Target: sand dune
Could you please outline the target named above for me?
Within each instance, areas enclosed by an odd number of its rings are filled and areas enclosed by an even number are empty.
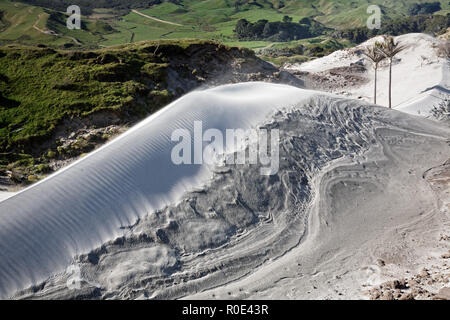
[[[181,99],[152,116],[110,143],[79,161],[27,189],[0,203],[0,296],[9,295],[15,291],[45,279],[53,273],[63,271],[76,254],[86,253],[107,241],[123,235],[123,228],[133,224],[147,214],[180,200],[183,192],[202,185],[212,175],[206,166],[195,165],[187,166],[176,166],[170,161],[171,150],[174,145],[170,140],[173,130],[184,127],[192,132],[194,120],[202,120],[204,129],[215,128],[223,131],[227,128],[248,128],[263,120],[278,108],[300,102],[314,93],[287,86],[248,83],[237,86],[227,86],[202,92],[195,92]]]
[[[376,259],[382,257],[389,263],[413,263],[426,245],[417,247],[411,240],[417,232],[438,233],[440,228],[428,229],[431,221],[437,222],[441,214],[434,192],[422,177],[425,171],[446,161],[450,156],[448,144],[450,129],[443,124],[355,101],[272,84],[251,83],[227,86],[188,95],[151,120],[145,121],[131,132],[57,175],[0,204],[5,219],[1,226],[2,248],[2,291],[7,295],[31,283],[40,284],[15,294],[14,298],[118,298],[122,299],[163,298],[362,298],[361,285],[377,281]],[[159,177],[157,173],[167,161],[151,161],[156,149],[140,155],[140,148],[145,149],[155,123],[184,116],[187,111],[193,118],[204,119],[211,126],[247,127],[258,123],[266,127],[280,129],[280,172],[270,177],[258,175],[258,167],[249,164],[208,169],[205,175],[198,167],[194,173],[172,166]],[[183,176],[188,183],[177,189],[173,197],[157,201],[159,193],[171,181],[172,186]],[[72,266],[78,267],[81,280],[79,290],[68,287],[72,274],[63,271],[76,253]],[[25,211],[8,211],[30,205],[27,221],[31,229],[12,219]],[[157,155],[165,155],[168,145],[159,144]],[[45,187],[46,194],[57,194],[39,199],[37,191]],[[160,178],[146,183],[133,182],[150,179],[154,175]],[[409,243],[402,235],[402,230],[408,230]],[[21,243],[12,251],[11,240]],[[240,111],[245,104],[247,113]]]
[[[430,254],[437,255],[436,238],[447,233],[450,225],[447,194],[437,187],[440,177],[432,175],[432,185],[427,177],[450,158],[450,129],[447,124],[414,116],[426,115],[438,95],[440,100],[448,91],[448,64],[438,60],[424,67],[413,66],[413,73],[422,81],[409,77],[402,80],[402,96],[393,101],[402,112],[330,94],[267,83],[251,83],[228,85],[188,94],[142,122],[110,143],[44,180],[0,202],[0,297],[24,298],[147,299],[182,298],[309,299],[367,298],[364,287],[378,284],[390,277],[376,262],[381,258],[391,272],[417,269],[425,264]],[[224,133],[226,129],[275,128],[280,130],[280,170],[273,176],[260,175],[260,165],[174,165],[171,160],[171,135],[175,129],[186,129],[193,135],[195,121],[203,121],[204,129],[215,128]],[[422,35],[408,35],[405,40],[423,39],[402,56],[396,67],[397,73],[412,56],[433,45],[434,40]],[[316,71],[336,66],[336,61],[346,65],[355,55],[346,60],[338,54],[303,66]],[[256,142],[250,140],[234,149],[249,148]],[[355,88],[355,95],[365,91],[364,87]],[[438,249],[450,249],[450,241]]]
[[[0,202],[14,195],[14,192],[10,192],[0,191]]]

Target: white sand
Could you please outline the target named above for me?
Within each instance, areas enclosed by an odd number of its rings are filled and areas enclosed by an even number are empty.
[[[9,198],[15,194],[14,192],[0,191],[0,202]]]
[[[119,235],[123,236],[74,260],[84,279],[79,290],[69,290],[67,286],[68,274],[61,273],[45,281],[40,288],[17,293],[16,298],[66,298],[92,297],[130,299],[207,298],[241,298],[251,299],[366,298],[363,285],[377,284],[389,277],[375,264],[378,258],[384,259],[388,268],[416,270],[436,245],[437,237],[448,228],[448,214],[444,215],[437,195],[422,176],[429,168],[440,165],[450,157],[447,140],[450,135],[450,128],[444,124],[352,100],[341,99],[328,95],[311,95],[309,91],[268,84],[251,83],[228,86],[187,96],[170,107],[176,110],[186,103],[195,108],[204,94],[206,101],[197,117],[203,118],[209,106],[226,105],[230,107],[257,101],[263,111],[271,105],[267,93],[283,108],[267,120],[267,126],[281,129],[280,172],[272,178],[259,175],[258,166],[229,166],[216,171],[207,185],[183,196],[181,200],[156,213],[140,211],[142,219],[122,232],[111,221],[109,231],[104,226],[109,220],[107,213],[114,213],[113,220],[125,216],[128,211],[122,205],[131,194],[119,184],[111,183],[114,175],[105,170],[101,176],[85,175],[83,180],[65,179],[56,186],[64,191],[64,201],[49,203],[45,213],[51,215],[53,208],[57,209],[44,237],[38,237],[43,226],[31,218],[25,220],[34,227],[26,233],[33,241],[15,238],[3,230],[11,229],[24,236],[23,229],[13,224],[2,224],[2,252],[7,260],[0,260],[3,274],[19,275],[27,281],[50,256],[62,266],[67,262],[64,248],[58,246],[62,241],[70,251],[87,237],[96,246],[94,235],[103,235],[98,244]],[[20,249],[8,250],[11,238],[26,249],[31,247],[37,255],[24,256]],[[233,113],[233,119],[228,124],[244,125],[252,116],[245,113],[245,123],[240,122],[240,113]],[[137,179],[125,161],[116,171],[127,172],[128,178]],[[26,264],[8,264],[12,257],[18,261],[33,262],[34,268],[17,268]],[[95,163],[97,170],[116,161],[116,154],[111,154],[106,162]],[[89,206],[68,207],[74,193],[79,204],[89,201]],[[70,170],[89,169],[90,163],[79,162]],[[22,193],[1,204],[0,209],[15,199],[27,202]],[[146,193],[146,185],[133,185],[133,192]],[[42,208],[47,201],[35,198],[34,207]],[[129,144],[143,143],[138,139],[129,140],[126,134],[123,139]],[[126,194],[126,199],[116,193],[110,197],[116,187]],[[216,125],[227,120],[224,112],[217,119]],[[49,265],[48,274],[58,273],[58,268]],[[128,160],[139,164],[145,157],[141,156]],[[40,185],[50,188],[54,182],[50,179]],[[114,141],[104,151],[117,148]],[[159,179],[150,190],[163,185]],[[45,215],[35,210],[41,222]],[[125,202],[134,205],[134,210],[140,209],[136,202]],[[136,131],[149,129],[141,124]],[[90,208],[89,216],[81,216]],[[91,155],[94,160],[102,153]],[[88,186],[93,192],[83,192]],[[108,202],[117,208],[113,211]],[[69,190],[78,186],[80,190]]]
[[[193,137],[193,123],[198,120],[203,121],[203,130],[214,128],[221,130],[225,136],[225,129],[238,128],[247,129],[264,120],[279,108],[299,103],[315,93],[283,85],[273,85],[261,83],[247,83],[234,86],[226,86],[202,92],[193,92],[153,115],[108,144],[62,170],[0,203],[0,296],[8,295],[17,290],[31,285],[65,269],[75,255],[88,252],[106,242],[122,235],[125,231],[119,228],[131,225],[147,214],[180,200],[185,191],[199,187],[211,177],[211,172],[206,165],[187,165],[177,166],[171,162],[171,151],[175,144],[171,140],[172,131],[179,128],[189,130]]]
[[[190,299],[206,299],[210,298],[225,299],[233,298],[240,299],[368,299],[367,289],[388,280],[400,279],[419,271],[439,259],[429,260],[450,250],[450,242],[439,243],[439,237],[450,232],[450,211],[442,208],[442,202],[450,200],[447,193],[447,199],[440,198],[422,178],[422,174],[430,167],[441,165],[450,155],[449,148],[424,133],[433,127],[434,123],[424,120],[415,122],[398,114],[393,121],[405,129],[380,130],[380,145],[374,144],[370,151],[352,159],[340,159],[331,163],[314,178],[315,197],[309,209],[310,215],[307,239],[280,258],[259,268],[246,277],[227,285],[186,297]],[[380,268],[377,263],[378,258],[384,260],[387,267]],[[450,137],[448,130],[442,137]]]

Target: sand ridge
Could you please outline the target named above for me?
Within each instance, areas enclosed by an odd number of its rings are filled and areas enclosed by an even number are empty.
[[[274,177],[264,177],[257,174],[258,167],[247,165],[217,170],[209,184],[185,195],[179,203],[151,213],[129,227],[125,234],[74,260],[74,264],[80,267],[83,280],[80,290],[69,290],[66,285],[70,275],[61,273],[32,288],[18,293],[15,298],[103,298],[138,299],[205,298],[335,299],[344,298],[368,298],[363,286],[380,284],[384,279],[376,260],[382,258],[388,264],[413,264],[423,248],[402,240],[402,229],[414,227],[415,232],[423,232],[439,215],[435,194],[422,176],[430,165],[439,165],[450,157],[447,140],[450,135],[450,128],[439,123],[359,102],[320,94],[290,108],[282,109],[263,125],[267,127],[278,127],[281,133],[280,172]],[[151,250],[157,256],[137,254],[143,250]]]

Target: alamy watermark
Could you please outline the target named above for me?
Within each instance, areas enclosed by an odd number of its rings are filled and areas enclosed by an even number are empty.
[[[203,132],[203,125],[202,121],[194,121],[193,138],[189,129],[178,129],[174,130],[171,136],[171,141],[178,143],[172,148],[171,155],[171,161],[176,165],[200,165],[202,164],[215,165],[222,163],[228,165],[242,165],[247,164],[254,165],[261,164],[260,174],[268,176],[277,174],[279,169],[279,129],[273,129],[269,130],[265,129],[225,129],[225,141],[224,135],[221,130],[212,128]],[[270,138],[270,153],[268,149],[269,143]]]
[[[367,10],[367,13],[371,15],[369,17],[367,20],[367,27],[369,30],[380,29],[381,27],[381,19],[382,13],[381,8],[377,5],[370,5]]]
[[[81,29],[81,10],[79,6],[75,5],[72,5],[68,7],[66,12],[70,15],[67,19],[66,22],[67,28],[71,30],[77,29]]]

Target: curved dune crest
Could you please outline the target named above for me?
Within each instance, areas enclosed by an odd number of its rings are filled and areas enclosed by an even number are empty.
[[[175,144],[171,141],[171,133],[178,128],[187,129],[192,133],[194,121],[202,121],[204,130],[214,128],[224,131],[229,128],[251,128],[280,108],[296,104],[313,95],[313,92],[282,85],[259,83],[247,83],[220,87],[204,91],[193,92],[146,119],[124,134],[98,150],[42,181],[0,203],[0,297],[6,297],[19,290],[44,280],[53,274],[63,271],[77,254],[86,253],[106,242],[122,235],[124,227],[134,224],[138,219],[151,212],[178,201],[186,191],[204,184],[212,173],[203,165],[176,166],[171,161],[171,150]]]
[[[389,249],[396,237],[386,235],[414,222],[418,230],[440,214],[433,194],[422,174],[432,166],[439,165],[450,157],[448,142],[450,129],[443,124],[357,101],[281,85],[258,83],[247,83],[219,87],[189,94],[136,126],[112,142],[45,180],[0,203],[0,296],[22,298],[117,298],[121,299],[202,297],[239,298],[307,298],[312,280],[319,288],[317,297],[337,297],[329,293],[330,281],[338,287],[342,285],[340,278],[345,272],[348,286],[347,297],[359,296],[356,288],[367,273],[360,275],[362,264],[370,262],[372,252]],[[171,134],[176,129],[188,129],[192,134],[195,121],[203,121],[203,130],[262,127],[280,129],[280,170],[273,176],[259,175],[259,165],[227,165],[220,168],[204,165],[175,166],[171,161]],[[73,260],[80,269],[84,281],[78,291],[67,287],[68,274],[62,272]]]

